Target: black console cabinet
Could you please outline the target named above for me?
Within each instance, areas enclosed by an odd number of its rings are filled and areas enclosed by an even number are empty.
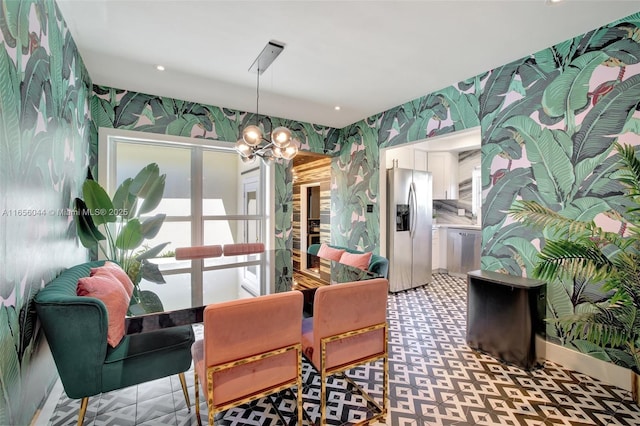
[[[544,319],[546,311],[546,285],[544,281],[508,275],[495,272],[478,270],[468,272],[467,277],[468,290],[467,297],[467,342],[470,347],[487,353],[503,361],[528,370],[536,366],[535,333],[543,335],[545,330]]]

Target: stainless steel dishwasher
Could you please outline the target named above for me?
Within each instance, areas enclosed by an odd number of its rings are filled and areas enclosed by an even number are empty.
[[[467,272],[480,269],[481,237],[481,230],[457,228],[448,228],[447,235],[447,268],[450,275],[462,277],[466,277]]]

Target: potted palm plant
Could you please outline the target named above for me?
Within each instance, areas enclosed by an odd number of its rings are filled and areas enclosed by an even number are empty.
[[[159,204],[163,196],[166,176],[160,173],[157,163],[151,163],[142,169],[135,177],[124,180],[118,187],[112,198],[93,178],[90,172],[82,187],[83,199],[75,198],[75,218],[77,234],[84,247],[97,250],[103,258],[117,262],[130,277],[134,285],[134,291],[132,299],[132,309],[141,308],[146,312],[162,311],[162,305],[156,294],[150,291],[140,291],[139,284],[142,279],[157,283],[165,283],[164,279],[157,265],[148,260],[157,257],[169,242],[149,247],[144,242],[155,237],[163,224],[166,215],[160,213],[143,219],[143,215],[152,212]]]
[[[534,276],[549,282],[565,280],[582,280],[601,285],[601,289],[610,295],[602,301],[594,301],[585,312],[578,312],[569,316],[553,319],[563,330],[569,341],[586,343],[577,347],[588,348],[591,355],[632,369],[632,385],[634,401],[638,402],[640,363],[640,163],[634,147],[615,144],[618,153],[620,168],[612,177],[622,184],[630,204],[629,210],[618,217],[626,231],[622,233],[607,232],[592,221],[587,222],[567,218],[558,213],[531,201],[517,201],[509,211],[513,218],[533,226],[542,227],[551,238],[547,238],[539,254],[539,258],[533,272]]]

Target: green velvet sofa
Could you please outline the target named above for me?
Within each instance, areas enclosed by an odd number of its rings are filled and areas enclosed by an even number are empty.
[[[372,254],[369,263],[368,270],[374,273],[383,278],[387,278],[388,274],[389,263],[388,259],[382,256],[376,254]],[[318,252],[322,244],[311,244],[306,251],[310,254],[317,255]],[[337,249],[342,249],[350,253],[359,254],[363,254],[364,252],[344,247],[333,245],[328,246]]]
[[[89,276],[91,267],[103,266],[103,260],[77,265],[64,271],[37,293],[34,299],[36,311],[53,356],[62,383],[67,396],[74,399],[83,398],[77,424],[82,424],[88,397],[179,373],[188,408],[190,406],[183,373],[190,368],[192,361],[190,349],[195,339],[191,326],[174,327],[146,333],[126,335],[115,348],[107,344],[107,330],[108,324],[107,311],[103,302],[96,298],[76,295],[77,282],[82,277]]]

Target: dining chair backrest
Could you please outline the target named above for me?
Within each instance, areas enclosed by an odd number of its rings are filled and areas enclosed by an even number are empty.
[[[313,330],[314,348],[321,349],[321,339],[351,331],[361,329],[386,322],[386,314],[388,290],[388,281],[383,278],[374,279],[326,286],[319,288],[316,292],[314,301]],[[334,367],[346,364],[378,354],[384,354],[386,350],[384,333],[382,329],[377,329],[370,332],[326,343],[326,349],[324,369],[329,370]],[[311,356],[313,364],[320,368],[321,354],[320,350],[314,350]]]
[[[233,256],[240,255],[257,253],[261,253],[265,251],[265,247],[263,243],[237,243],[233,244],[225,244],[223,247],[223,252],[225,256]]]
[[[204,365],[201,371],[236,361],[253,357],[297,345],[297,350],[290,350],[248,363],[241,363],[212,373],[213,402],[216,407],[287,382],[295,382],[298,376],[300,365],[298,360],[301,355],[301,333],[300,324],[302,320],[303,296],[298,290],[280,293],[208,305],[204,312]],[[207,374],[200,379],[204,382]]]
[[[221,245],[205,245],[201,246],[183,247],[176,248],[175,252],[175,256],[176,260],[202,259],[206,258],[219,257],[223,255],[223,249]]]

